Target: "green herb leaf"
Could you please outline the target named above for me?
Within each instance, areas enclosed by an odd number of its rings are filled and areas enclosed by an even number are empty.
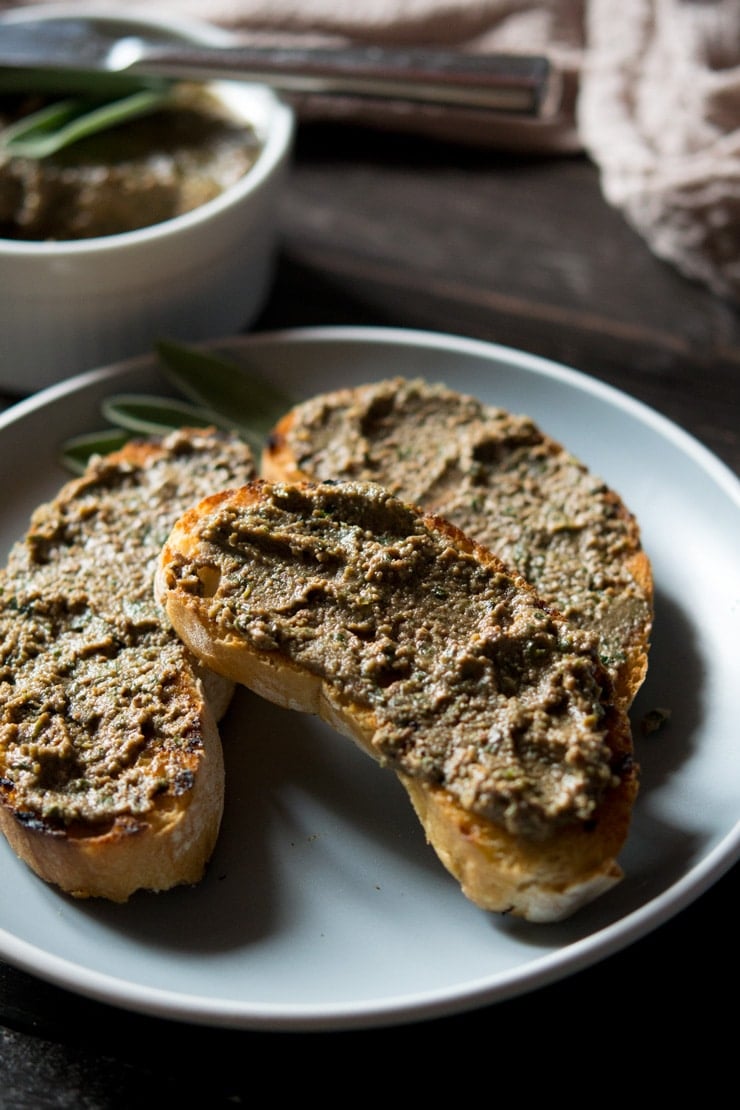
[[[88,100],[69,99],[56,102],[18,120],[0,133],[0,147],[8,156],[20,156],[35,159],[42,159],[79,140],[158,110],[168,101],[170,94],[167,88],[159,89],[145,89],[108,102],[93,104]]]
[[[165,90],[173,85],[172,79],[120,72],[99,72],[69,69],[52,69],[29,67],[0,67],[0,93],[20,94],[27,96],[32,89],[34,94],[57,98],[72,96],[98,102],[117,99],[127,95],[147,89]]]
[[[138,394],[118,394],[105,399],[101,407],[102,414],[110,423],[131,432],[145,435],[160,434],[182,427],[206,427],[214,423],[213,416],[200,408],[177,399]]]
[[[115,427],[70,438],[63,444],[61,458],[65,466],[75,474],[82,474],[91,456],[98,454],[104,455],[121,448],[135,435],[159,435],[180,427],[205,427],[211,425],[234,432],[258,452],[262,449],[266,435],[293,403],[290,397],[257,374],[241,365],[206,350],[163,340],[156,347],[166,378],[189,400],[136,393],[111,395],[101,403],[102,415]]]
[[[169,341],[161,341],[155,345],[166,376],[190,401],[211,413],[224,425],[231,428],[246,439],[253,446],[260,445],[275,423],[293,403],[284,392],[255,372],[236,362],[226,359],[211,352]]]
[[[105,455],[123,447],[131,436],[121,429],[106,429],[100,431],[84,434],[68,439],[63,446],[61,456],[62,463],[74,474],[82,474],[91,458],[96,454]]]

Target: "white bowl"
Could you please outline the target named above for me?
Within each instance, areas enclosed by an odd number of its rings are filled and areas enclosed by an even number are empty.
[[[217,81],[209,87],[237,114],[254,127],[262,148],[254,165],[238,183],[189,213],[140,230],[85,240],[40,242],[0,239],[0,390],[21,396],[90,368],[149,351],[159,337],[193,342],[244,330],[257,316],[268,294],[272,278],[277,234],[277,203],[290,156],[294,127],[294,113],[266,86]],[[145,16],[128,7],[51,4],[17,9],[0,16],[0,22],[76,14],[131,23],[132,32],[143,25],[188,41],[218,44],[233,42],[231,34],[199,21]]]

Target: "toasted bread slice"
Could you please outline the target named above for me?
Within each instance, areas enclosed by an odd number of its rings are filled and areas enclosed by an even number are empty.
[[[616,883],[622,875],[617,859],[627,834],[637,783],[628,718],[611,700],[611,682],[598,657],[596,635],[577,630],[548,608],[521,577],[445,520],[421,512],[372,483],[271,484],[258,480],[240,489],[212,495],[183,514],[165,544],[155,578],[155,592],[179,635],[204,665],[284,707],[318,715],[398,775],[439,858],[477,906],[538,921],[559,920]]]
[[[158,890],[199,880],[215,844],[223,806],[223,760],[216,722],[229,703],[234,683],[206,672],[176,636],[153,597],[154,568],[161,546],[178,515],[212,488],[244,483],[255,474],[254,458],[242,442],[210,432],[182,430],[159,441],[133,442],[118,453],[92,462],[83,477],[68,482],[53,501],[36,509],[26,536],[13,547],[0,582],[0,828],[17,854],[41,877],[77,897],[101,897],[122,903],[138,888]]]
[[[617,699],[628,708],[646,675],[653,614],[653,577],[635,518],[615,492],[527,418],[491,406],[439,384],[394,378],[384,381],[318,395],[289,411],[275,428],[261,462],[261,474],[270,481],[319,480],[364,480],[378,482],[400,497],[448,519],[523,575],[547,603],[557,608],[571,624],[599,633],[601,656],[613,679]]]

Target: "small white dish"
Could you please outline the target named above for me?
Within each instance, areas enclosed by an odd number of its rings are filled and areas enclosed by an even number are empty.
[[[740,482],[718,459],[669,421],[624,394],[568,368],[515,350],[452,336],[390,329],[318,328],[230,339],[212,345],[272,380],[297,400],[316,392],[397,375],[424,376],[533,418],[621,494],[640,522],[656,580],[656,623],[648,675],[631,712],[643,782],[623,858],[624,882],[565,922],[544,926],[484,913],[468,902],[429,848],[398,780],[314,718],[280,709],[240,690],[222,729],[227,768],[226,811],[217,850],[202,885],[158,895],[137,895],[125,906],[74,902],[40,881],[0,841],[0,958],[70,990],[128,1009],[185,1021],[247,1029],[306,1031],[371,1027],[453,1014],[523,994],[598,962],[649,933],[697,899],[740,859],[740,748],[736,740],[737,615],[740,598]],[[78,377],[22,402],[0,417],[0,472],[15,475],[5,494],[0,532],[0,560],[25,529],[31,510],[69,477],[57,462],[64,438],[101,427],[100,403],[113,392],[165,392],[168,383],[149,356]],[[658,706],[672,710],[670,725],[647,738],[639,721]]]
[[[87,240],[36,242],[0,238],[0,389],[19,397],[81,371],[151,350],[158,337],[194,341],[247,329],[259,312],[270,289],[276,243],[277,204],[290,156],[294,127],[294,112],[267,86],[215,81],[209,86],[235,115],[254,127],[262,148],[254,165],[238,183],[191,212],[139,230]],[[78,15],[103,21],[127,22],[133,31],[143,25],[187,41],[217,44],[234,41],[229,33],[197,20],[143,15],[124,7],[53,4],[27,7],[0,14],[0,32],[3,22]]]

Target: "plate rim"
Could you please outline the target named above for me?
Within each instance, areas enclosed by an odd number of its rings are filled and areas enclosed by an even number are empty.
[[[455,333],[425,329],[366,325],[309,325],[265,330],[227,336],[220,336],[188,344],[199,349],[240,349],[252,346],[309,341],[348,341],[371,344],[392,342],[404,346],[426,346],[439,349],[458,350],[477,356],[512,363],[523,369],[546,377],[560,379],[637,417],[643,423],[650,425],[692,457],[711,473],[730,495],[740,503],[740,478],[729,465],[693,434],[666,415],[622,389],[558,360],[493,341]],[[0,416],[0,429],[72,393],[79,392],[109,378],[114,379],[135,368],[145,369],[156,361],[153,353],[141,353],[111,365],[90,368],[14,401]]]

